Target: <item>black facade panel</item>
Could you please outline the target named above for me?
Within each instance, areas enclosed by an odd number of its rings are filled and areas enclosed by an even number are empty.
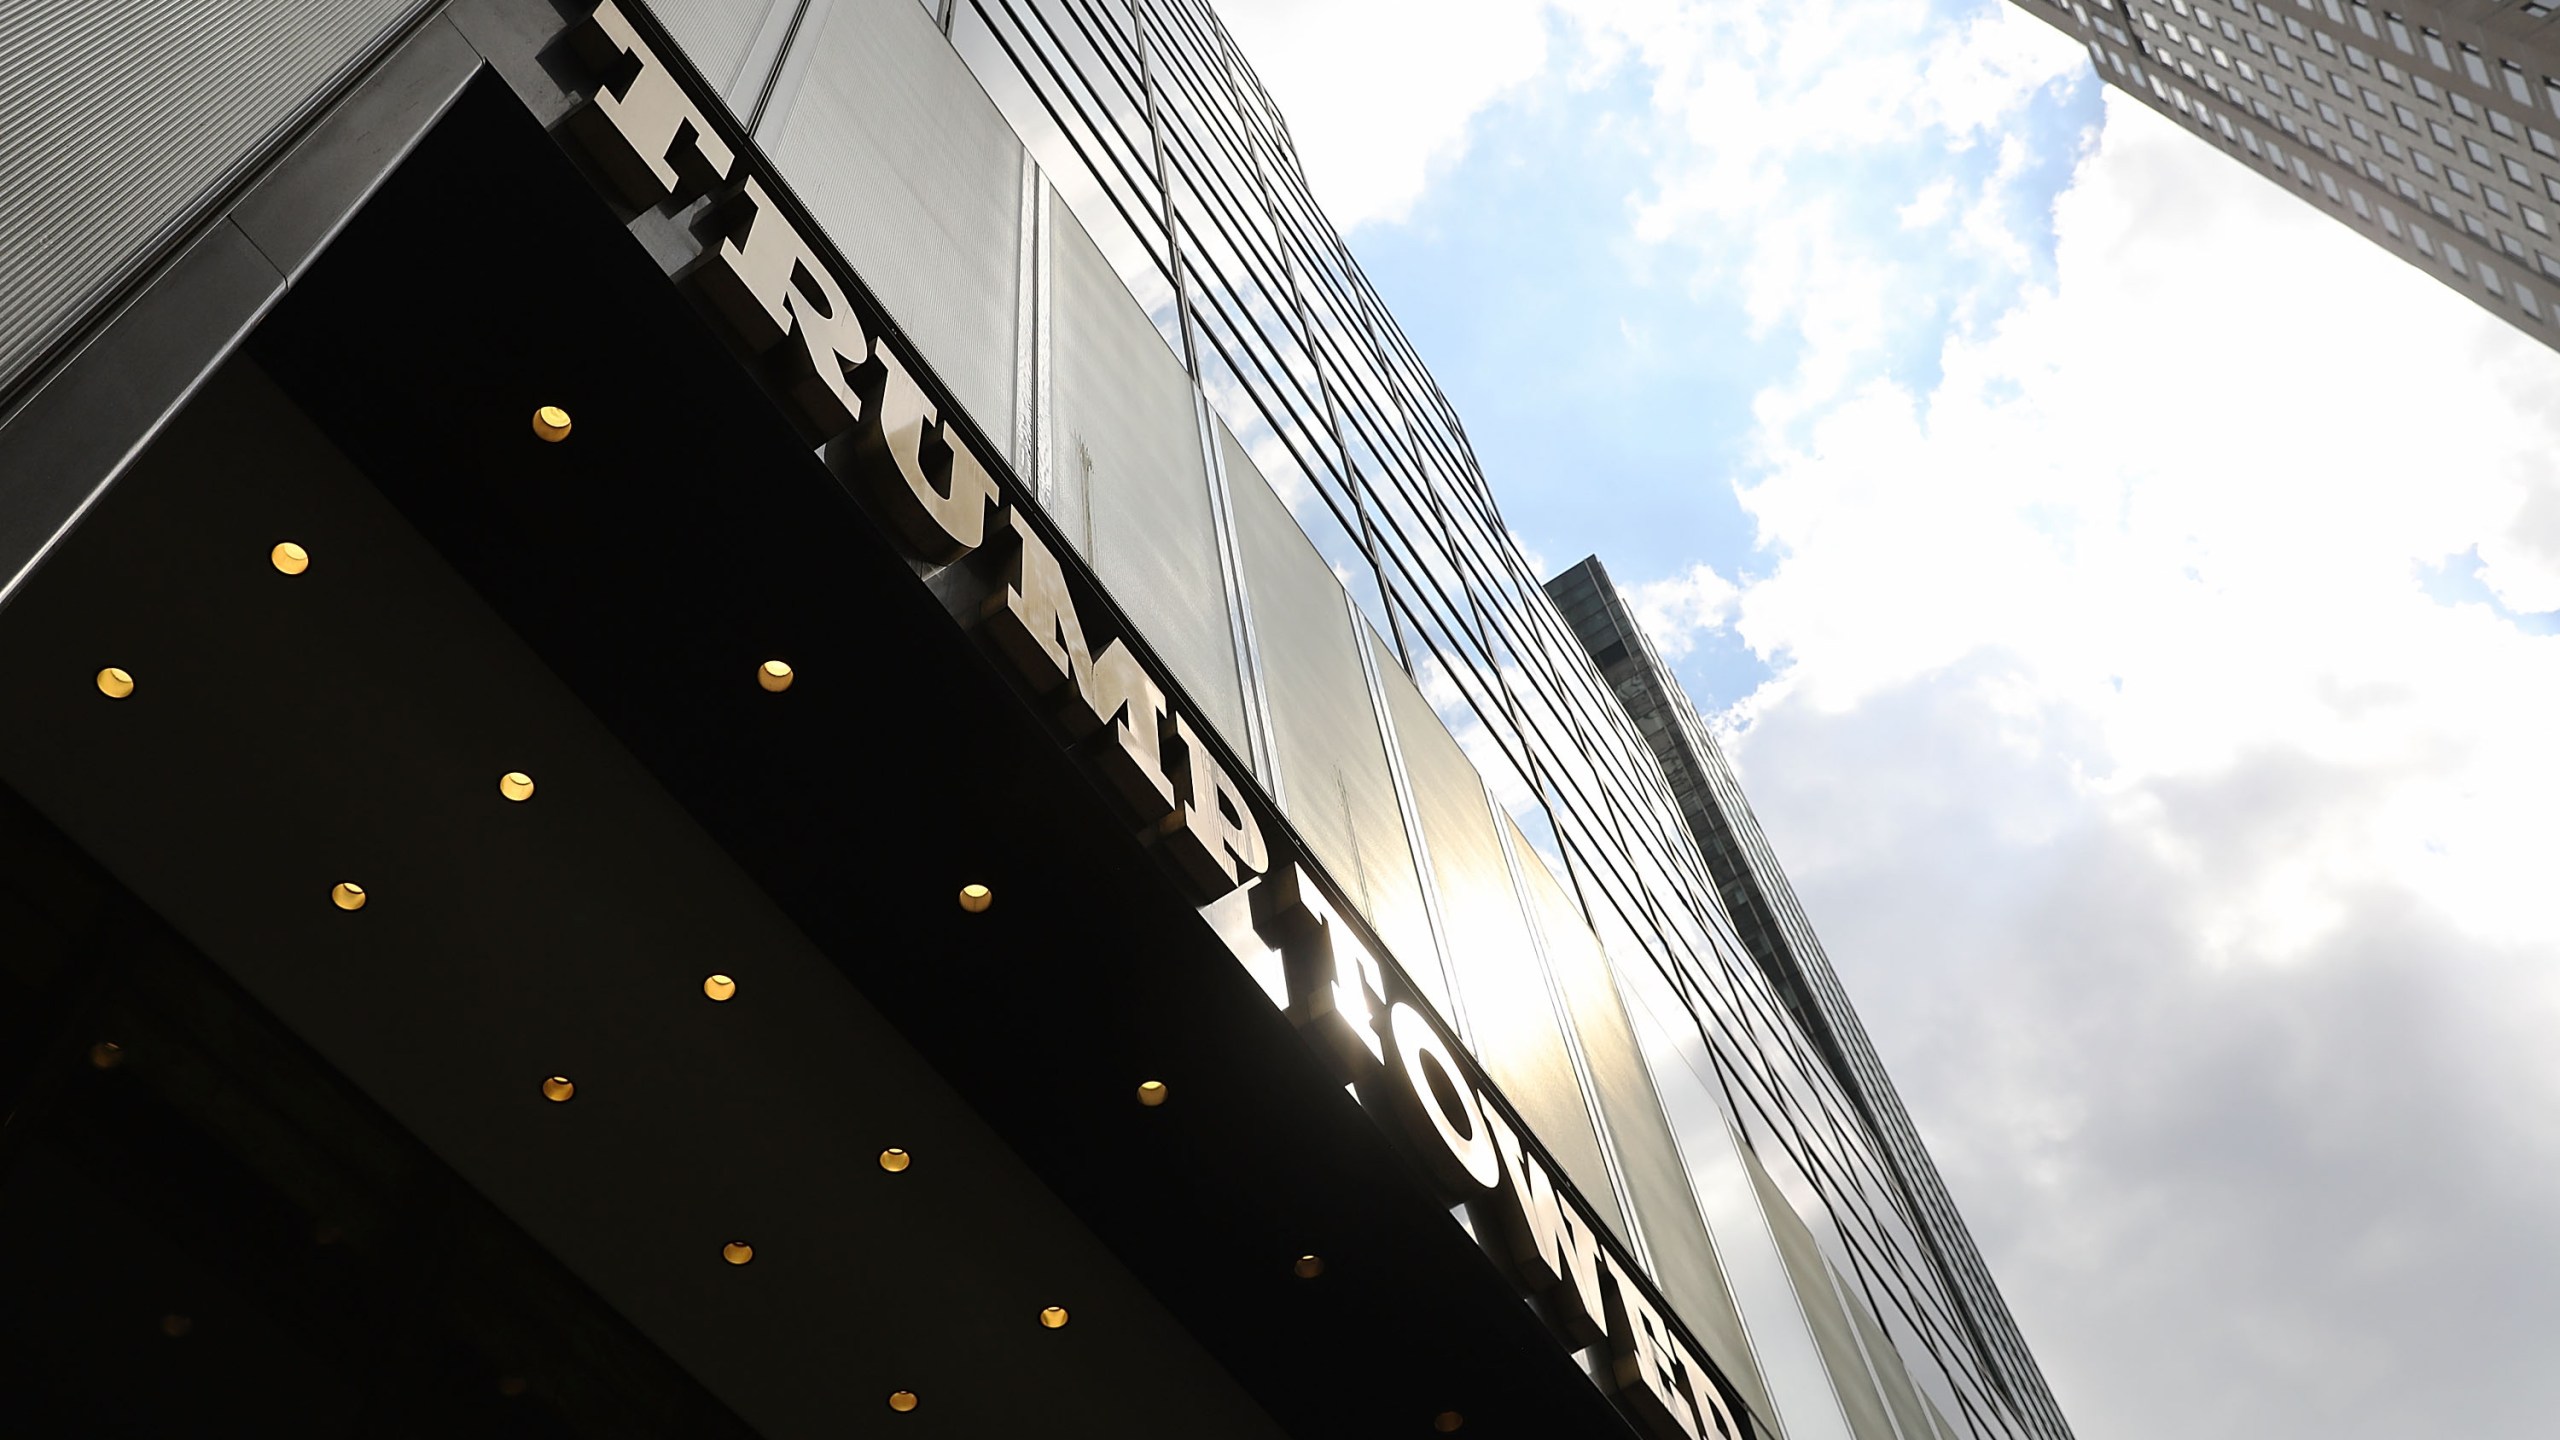
[[[0,428],[0,556],[0,604],[5,604],[17,581],[123,460],[125,455],[195,384],[279,290],[283,278],[241,231],[228,223],[215,227],[184,254]]]
[[[0,776],[155,899],[176,926],[765,1437],[833,1436],[904,1386],[961,1432],[1279,1439],[1281,1432],[873,1005],[262,371],[243,359],[217,373],[13,605],[0,662],[16,701],[0,719]],[[133,704],[109,706],[87,683],[89,656],[105,650],[142,678]],[[288,535],[307,545],[310,571],[288,579],[267,565],[266,547]],[[344,914],[328,902],[332,876],[367,885],[366,909]],[[495,777],[516,766],[538,779],[531,801],[502,799]],[[1034,1321],[1043,1304],[1067,1304],[1081,1324],[1053,1335]],[[449,417],[462,430],[522,419],[467,405]],[[575,1078],[573,1102],[545,1103],[535,1087],[553,1073]],[[863,795],[844,796],[847,821],[895,825]],[[735,976],[735,998],[714,1004],[701,988],[712,969]],[[912,1173],[889,1174],[874,1159],[890,1143],[913,1155]],[[753,1264],[723,1263],[731,1241],[753,1245]],[[969,1384],[990,1365],[1011,1383]],[[887,910],[887,889],[855,903]]]
[[[13,1111],[0,1151],[0,1292],[0,1388],[9,1435],[470,1436],[598,1440],[752,1440],[754,1434],[535,1241],[180,936],[150,906],[4,784],[0,791],[0,1087]]]

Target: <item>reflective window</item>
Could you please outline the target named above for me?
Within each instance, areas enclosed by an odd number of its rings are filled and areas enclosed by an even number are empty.
[[[1646,976],[1700,1046],[1721,1095],[1821,1227],[1925,1404],[1992,1435],[2059,1435],[2059,1420],[1898,1101],[1872,1126],[1850,1093],[1891,1094],[1860,1033],[1852,1056],[1829,1057],[1808,1036],[1817,1015],[1850,1012],[1834,981],[1783,997],[1743,943],[1661,767],[1511,538],[1458,416],[1310,193],[1277,110],[1204,0],[957,0],[950,36],[1073,215],[1055,234],[1084,233],[1081,286],[1107,270],[1136,298],[1114,345],[1149,327],[1213,412],[1278,762],[1272,780],[1288,822],[1485,1060],[1518,1067],[1500,1079],[1588,1194],[1634,1193],[1639,1232],[1675,1211],[1680,1167],[1646,1132],[1632,1043],[1612,1040],[1603,997],[1630,976]],[[1070,360],[1068,259],[1053,255],[1052,508],[1119,594],[1198,595],[1208,581],[1198,513],[1166,507],[1190,541],[1149,555],[1136,512],[1114,562],[1108,499],[1153,497],[1181,467],[1117,445],[1106,432],[1127,425],[1170,437],[1171,424],[1130,417],[1171,408],[1093,379],[1118,361]],[[1668,1218],[1656,1266],[1694,1326],[1714,1329],[1709,1264]],[[1539,896],[1541,951],[1528,953],[1493,880],[1498,858]],[[1520,990],[1538,953],[1577,1026],[1569,1033]],[[1369,680],[1385,704],[1414,813],[1402,810]],[[2187,29],[2266,49],[2189,4]],[[1572,1122],[1586,1091],[1629,1128]],[[1201,624],[1194,671],[1216,669],[1218,624]],[[1622,1142],[1620,1174],[1602,1160],[1604,1135]],[[2336,55],[2336,43],[2296,25],[2297,40]],[[2307,83],[2339,83],[2315,59]]]

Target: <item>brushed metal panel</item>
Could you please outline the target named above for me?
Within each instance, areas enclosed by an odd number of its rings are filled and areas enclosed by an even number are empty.
[[[15,0],[0,9],[0,206],[0,388],[5,388],[137,264],[158,240],[241,173],[355,62],[419,8],[414,0],[286,0],[258,5],[182,0]]]
[[[1623,1181],[1644,1232],[1659,1283],[1751,1403],[1765,1408],[1765,1391],[1748,1363],[1749,1345],[1724,1268],[1699,1206],[1689,1172],[1607,958],[1585,927],[1583,943],[1550,947],[1550,961],[1579,1039],[1615,1149]],[[1513,840],[1522,846],[1524,872],[1532,859],[1516,829]],[[1555,884],[1542,869],[1532,876],[1532,884]],[[1631,963],[1649,963],[1639,954]]]
[[[1633,1209],[1658,1283],[1751,1407],[1766,1414],[1768,1402],[1734,1298],[1656,1085],[1613,979],[1601,942],[1507,816],[1503,824],[1543,922],[1548,961],[1576,1032],[1616,1156],[1624,1203]]]
[[[1862,1305],[1852,1287],[1849,1314],[1905,1440],[1928,1440],[1931,1434],[1927,1406],[1879,1320]]]
[[[1022,149],[1009,125],[921,9],[909,0],[834,0],[813,33],[805,25],[783,65],[802,77],[787,99],[778,90],[759,133],[783,175],[986,436],[1011,434],[1016,378]]]
[[[1103,255],[1065,206],[1052,208],[1051,444],[1055,518],[1085,552],[1105,584],[1210,721],[1241,753],[1245,748],[1244,705],[1217,546],[1216,525],[1190,382]]]
[[[774,4],[793,5],[798,0],[647,0],[647,5],[711,85],[723,89],[734,81],[750,46]]]
[[[1539,963],[1530,920],[1521,909],[1488,795],[1473,765],[1408,676],[1381,652],[1379,670],[1428,850],[1461,1011],[1474,1054],[1532,1130],[1613,1230],[1625,1233],[1609,1171]]]
[[[1413,859],[1362,665],[1350,607],[1338,581],[1282,501],[1221,423],[1218,427],[1275,735],[1284,811],[1332,877],[1346,890],[1401,965],[1409,971],[1432,962],[1433,946]]]
[[[1743,1153],[1754,1187],[1793,1282],[1838,1399],[1857,1440],[1896,1440],[1896,1431],[1859,1348],[1848,1313],[1832,1285],[1828,1262],[1822,1257],[1813,1234],[1769,1176],[1754,1153],[1746,1148]]]

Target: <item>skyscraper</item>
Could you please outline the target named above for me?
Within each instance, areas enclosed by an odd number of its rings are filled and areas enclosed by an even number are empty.
[[[1657,760],[1738,934],[1854,1109],[1907,1208],[1923,1219],[1915,1229],[1932,1263],[1945,1277],[1970,1337],[2010,1367],[2015,1390],[2057,1427],[2062,1423],[2039,1371],[1853,1008],[1713,733],[1629,609],[1599,558],[1593,555],[1548,581],[1545,587]]]
[[[1202,0],[299,0],[256,13],[83,5],[0,32],[0,421],[0,781],[8,1122],[0,1146],[0,1365],[50,1415],[377,1434],[396,1415],[448,1432],[834,1434],[875,1424],[1122,1436],[1500,1434],[1882,1440],[2069,1435],[1862,1042],[1817,953],[1755,951],[1657,756],[1508,534],[1458,417],[1311,197],[1270,97]]]
[[[2085,44],[2101,77],[2546,344],[2560,345],[2560,51],[2551,5],[2490,0],[2411,0],[2397,9],[2378,9],[2359,0],[2017,0]]]

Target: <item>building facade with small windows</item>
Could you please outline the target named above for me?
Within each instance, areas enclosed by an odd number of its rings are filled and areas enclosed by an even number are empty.
[[[2552,5],[2481,0],[2413,0],[2394,9],[2347,0],[2235,0],[2017,0],[2022,6],[2086,43],[2099,75],[2544,343],[2560,347],[2560,44]]]
[[[1308,193],[1280,114],[1200,0],[301,0],[253,13],[33,6],[0,29],[0,448],[0,1236],[0,1386],[38,1426],[398,1434],[1595,1435],[1677,1440],[2059,1440],[2069,1428],[1864,1041],[1843,1063],[1847,998],[1771,961],[1725,856],[1700,841],[1677,768],[1508,535],[1460,421]]]

